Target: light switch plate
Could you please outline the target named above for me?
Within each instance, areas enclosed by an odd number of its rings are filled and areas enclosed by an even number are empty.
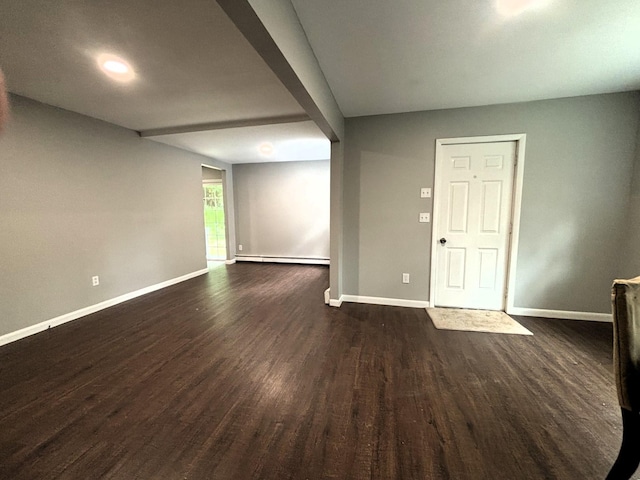
[[[421,212],[419,215],[419,222],[422,223],[429,223],[430,221],[430,213],[426,212]]]
[[[421,190],[420,194],[421,198],[431,198],[431,188],[425,187],[423,188],[421,188]]]

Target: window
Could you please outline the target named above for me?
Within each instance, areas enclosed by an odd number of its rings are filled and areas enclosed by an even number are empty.
[[[207,260],[222,260],[226,259],[226,245],[223,188],[221,183],[203,183],[204,220],[205,226],[206,252]]]

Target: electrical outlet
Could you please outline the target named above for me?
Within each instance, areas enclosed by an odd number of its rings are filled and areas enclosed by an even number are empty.
[[[402,283],[407,284],[411,283],[410,282],[410,274],[408,273],[403,273],[402,276]]]
[[[241,251],[243,250],[243,245],[241,244],[238,245],[238,250]]]
[[[426,188],[421,188],[421,198],[431,198],[431,188],[425,187]]]
[[[419,215],[419,222],[422,223],[429,223],[430,221],[430,213],[426,212],[421,212]]]
[[[98,286],[100,282],[99,280],[99,276],[93,276],[92,279],[92,286]]]

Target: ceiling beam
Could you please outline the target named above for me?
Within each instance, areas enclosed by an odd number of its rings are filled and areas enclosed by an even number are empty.
[[[259,17],[250,4],[249,0],[217,0],[217,2],[240,31],[310,117],[330,141],[338,141],[341,134],[336,132],[316,103],[305,86]]]
[[[310,120],[309,116],[305,114],[296,114],[294,115],[276,116],[268,117],[205,123],[192,125],[176,126],[145,130],[138,132],[141,137],[151,137],[176,134],[180,134],[215,130],[259,126],[280,124],[301,122]]]

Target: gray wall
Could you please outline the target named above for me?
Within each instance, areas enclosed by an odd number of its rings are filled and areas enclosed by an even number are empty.
[[[515,303],[515,307],[594,312],[610,312],[609,293],[612,279],[621,274],[620,252],[624,245],[640,108],[640,93],[633,92],[526,103],[346,119],[344,177],[344,294],[428,300],[429,290],[431,224],[418,224],[417,213],[432,205],[419,198],[419,187],[433,186],[436,138],[443,138],[518,133],[527,133],[526,156]],[[412,284],[402,285],[402,272],[411,272]]]
[[[212,168],[202,167],[202,179],[206,181],[207,180],[222,180],[222,173],[224,173],[220,170],[214,169]]]
[[[233,167],[236,220],[236,242],[243,245],[243,250],[236,253],[240,256],[248,255],[263,256],[317,258],[329,258],[329,223],[330,161],[319,161],[289,162],[246,164],[237,164]]]
[[[344,242],[343,241],[343,189],[344,167],[344,153],[343,142],[331,142],[330,178],[330,257],[331,261],[330,266],[330,299],[338,300],[343,293],[342,283],[343,273]]]
[[[640,124],[639,126],[636,147],[635,162],[633,174],[631,196],[629,204],[627,227],[623,254],[620,259],[620,272],[619,277],[624,278],[630,278],[640,276]]]
[[[206,268],[202,203],[202,163],[217,163],[207,158],[140,138],[136,133],[113,125],[12,95],[12,118],[5,133],[0,138],[0,155],[2,170],[0,177],[0,335],[26,327],[139,289]],[[91,287],[92,275],[100,275],[100,287]],[[222,169],[230,166],[218,163]]]

